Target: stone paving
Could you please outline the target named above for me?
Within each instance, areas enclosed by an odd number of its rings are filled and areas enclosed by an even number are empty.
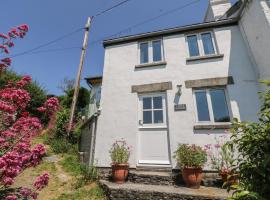
[[[101,180],[100,185],[104,190],[107,196],[111,200],[164,200],[194,200],[226,200],[229,194],[223,189],[211,187],[203,187],[202,185],[200,189],[192,189],[184,187],[179,187],[164,185],[149,185],[133,183],[128,182],[124,184],[118,184],[110,182],[105,180]]]

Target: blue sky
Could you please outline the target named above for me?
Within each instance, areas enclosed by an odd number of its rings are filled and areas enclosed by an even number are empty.
[[[25,39],[15,41],[15,48],[12,49],[12,54],[17,54],[36,47],[62,36],[84,26],[88,16],[94,15],[100,11],[116,4],[124,0],[28,0],[1,1],[0,24],[0,32],[6,33],[11,27],[22,24],[29,24],[30,30]],[[75,78],[79,61],[81,50],[77,48],[60,51],[40,52],[42,51],[82,46],[83,34],[82,30],[69,37],[36,51],[40,53],[32,53],[16,57],[13,60],[12,69],[22,74],[29,74],[36,80],[51,94],[61,94],[61,90],[57,87],[65,77],[71,78]],[[89,37],[89,44],[94,41],[102,39],[129,27],[187,4],[195,0],[132,0],[111,11],[94,19]],[[128,35],[143,32],[201,22],[203,18],[208,4],[208,0],[200,0],[199,2],[144,24],[118,34],[118,36]],[[88,47],[82,77],[102,75],[104,51],[101,41]],[[86,87],[85,81],[82,79],[81,84]]]

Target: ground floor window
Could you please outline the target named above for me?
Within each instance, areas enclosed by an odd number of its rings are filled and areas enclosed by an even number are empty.
[[[226,92],[224,88],[211,88],[209,89],[204,89],[194,90],[194,99],[197,111],[196,113],[197,121],[198,122],[230,122],[231,120],[228,104]]]

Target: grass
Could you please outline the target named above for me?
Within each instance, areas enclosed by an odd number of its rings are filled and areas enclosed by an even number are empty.
[[[60,163],[64,170],[70,174],[74,176],[76,176],[80,175],[81,171],[80,165],[78,159],[79,158],[75,155],[70,155],[64,154],[63,160]]]
[[[55,155],[58,157],[58,161],[53,162],[45,160],[41,162],[41,164],[36,167],[27,169],[21,174],[17,178],[14,187],[27,187],[31,188],[36,177],[45,172],[48,172],[50,177],[48,186],[41,190],[38,197],[38,200],[100,200],[104,200],[105,198],[102,191],[95,182],[85,182],[80,180],[85,176],[81,167],[76,153],[73,151],[63,154],[57,154],[53,152],[50,143],[43,142],[47,139],[47,133],[44,133],[33,141],[33,145],[42,143],[46,143],[47,156]]]
[[[98,186],[94,185],[92,188],[88,189],[84,188],[80,188],[74,192],[69,194],[62,194],[54,200],[99,200],[104,198],[104,196],[103,192]]]

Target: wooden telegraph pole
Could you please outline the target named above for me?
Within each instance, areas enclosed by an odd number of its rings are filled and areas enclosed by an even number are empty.
[[[72,126],[75,110],[78,96],[80,85],[81,75],[83,67],[86,51],[88,44],[88,39],[90,27],[91,25],[92,17],[88,17],[88,19],[85,28],[85,32],[83,44],[80,60],[77,76],[76,80],[74,93],[72,102],[71,109],[70,117],[68,127],[68,132],[67,130],[68,136],[69,136]]]

